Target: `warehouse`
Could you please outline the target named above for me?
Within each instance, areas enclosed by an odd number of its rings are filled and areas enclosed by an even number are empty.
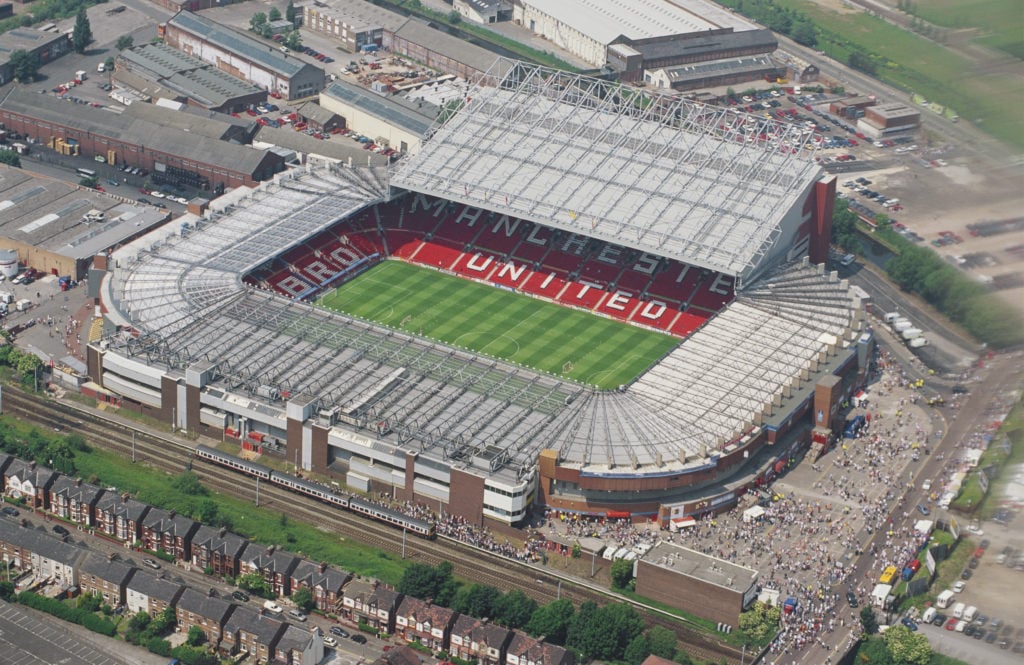
[[[646,71],[644,76],[647,83],[656,87],[684,91],[739,84],[753,81],[774,80],[785,75],[785,68],[776,63],[770,56],[753,56],[695,63],[671,68],[665,68]]]
[[[414,18],[409,18],[398,30],[384,32],[384,46],[391,52],[408,57],[437,71],[475,82],[484,73],[491,69],[499,59],[497,54],[446,33]]]
[[[358,53],[368,46],[383,47],[384,32],[397,30],[407,19],[402,15],[361,0],[335,0],[327,3],[319,2],[302,6],[302,25],[304,29],[326,34],[339,41],[342,48],[351,53]]]
[[[514,5],[514,21],[597,67],[610,67],[624,80],[642,80],[644,71],[719,59],[770,54],[777,49],[777,41],[771,32],[714,3],[703,0],[649,0],[626,4],[613,0],[563,0],[553,3],[542,0],[522,0]]]
[[[858,122],[858,128],[871,137],[876,138],[904,131],[915,130],[920,124],[920,111],[900,103],[886,103],[865,108],[865,115]]]
[[[10,55],[19,50],[34,54],[38,57],[39,63],[43,65],[71,51],[71,44],[70,35],[57,32],[44,31],[25,27],[19,27],[0,34],[0,86],[14,79],[13,70],[9,61]]]
[[[68,275],[78,281],[84,277],[94,256],[145,234],[168,220],[170,216],[166,211],[133,203],[123,203],[117,198],[89,189],[4,166],[0,170],[0,247],[16,251],[21,264],[48,274]]]
[[[59,142],[74,149],[66,154],[77,154],[89,157],[101,156],[110,164],[135,166],[149,171],[166,182],[219,191],[228,188],[255,184],[283,170],[283,161],[278,155],[216,138],[243,134],[245,129],[224,120],[220,121],[143,104],[133,105],[119,115],[88,106],[75,105],[72,114],[70,102],[12,87],[0,101],[0,120],[6,128],[53,147]]]
[[[438,107],[425,102],[412,102],[399,97],[385,97],[343,81],[339,81],[330,85],[320,96],[320,106],[345,118],[345,126],[370,138],[378,145],[386,145],[402,153],[416,154],[428,130],[436,119],[439,111]]]
[[[267,101],[267,91],[220,70],[211,64],[160,43],[144,45],[122,51],[117,55],[112,81],[116,84],[139,92],[143,95],[180,101],[200,108],[224,113],[241,112],[252,106]]]
[[[661,542],[636,563],[636,593],[690,613],[738,628],[740,614],[757,596],[758,575],[757,571],[668,542]]]
[[[218,24],[205,17],[183,10],[174,16],[162,27],[164,39],[168,45],[185,53],[216,65],[219,69],[269,92],[274,92],[289,100],[311,96],[323,89],[326,79],[324,71],[288,53],[286,48],[276,46]]]

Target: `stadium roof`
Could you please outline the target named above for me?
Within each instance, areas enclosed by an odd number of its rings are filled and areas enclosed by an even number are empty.
[[[710,106],[671,96],[649,96],[602,80],[521,63],[508,69],[507,62],[495,71],[509,71],[469,90],[466,105],[445,121],[443,113],[424,149],[399,165],[391,180],[394,186],[454,200],[739,277],[752,275],[779,238],[781,221],[821,173],[796,125]],[[745,139],[763,135],[771,140]]]
[[[635,40],[669,36],[731,27],[737,31],[758,29],[756,25],[720,6],[705,0],[639,0],[632,2],[617,0],[520,0],[523,4],[549,16],[602,44],[610,44],[620,36]]]
[[[737,294],[737,300],[631,385],[603,393],[560,378],[482,356],[243,285],[239,276],[382,198],[386,186],[385,171],[336,167],[288,172],[253,191],[229,195],[212,217],[158,230],[116,251],[113,276],[104,282],[104,301],[113,304],[112,313],[141,334],[118,334],[109,339],[110,349],[169,371],[211,366],[215,376],[206,389],[228,403],[283,419],[285,400],[312,398],[321,413],[363,400],[367,419],[357,430],[385,455],[411,449],[436,464],[491,464],[491,468],[530,469],[542,449],[558,449],[562,464],[596,475],[663,474],[706,463],[758,428],[758,422],[792,392],[809,394],[814,385],[804,379],[849,344],[858,322],[848,285],[805,263],[792,264],[769,273]],[[396,375],[399,386],[384,394],[372,387]],[[345,438],[348,425],[336,424],[330,436]],[[388,421],[391,432],[377,433],[371,423]]]

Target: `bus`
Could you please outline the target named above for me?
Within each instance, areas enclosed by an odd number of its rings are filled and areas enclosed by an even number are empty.
[[[96,171],[90,169],[84,168],[78,168],[77,172],[80,176],[88,178],[95,178],[97,175]]]
[[[879,579],[880,584],[891,584],[897,575],[898,571],[895,566],[887,566],[884,570]]]

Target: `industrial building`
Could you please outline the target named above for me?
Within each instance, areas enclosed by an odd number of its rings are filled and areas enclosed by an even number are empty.
[[[391,52],[408,57],[434,70],[474,82],[484,73],[492,70],[503,61],[493,52],[455,37],[415,18],[409,18],[396,31],[384,31],[384,45]]]
[[[268,92],[274,92],[289,100],[312,96],[322,90],[326,81],[324,70],[288,53],[287,49],[223,26],[203,16],[182,10],[161,27],[162,35],[169,46],[210,63],[231,75],[249,82]]]
[[[33,175],[15,168],[0,165],[0,249],[16,251],[19,263],[45,273],[71,277],[78,281],[84,277],[94,256],[144,235],[170,218],[166,211],[137,203],[123,203],[119,198],[57,180]]]
[[[26,27],[18,27],[0,34],[0,86],[14,79],[13,69],[10,64],[10,55],[17,51],[25,51],[37,56],[42,66],[71,51],[72,47],[69,33],[44,31]]]
[[[277,155],[231,141],[245,138],[247,130],[221,114],[206,117],[144,104],[134,104],[118,114],[86,105],[73,105],[70,101],[12,86],[0,99],[0,121],[7,128],[66,154],[76,154],[89,157],[100,156],[109,164],[134,166],[145,169],[164,182],[217,191],[245,185],[253,185],[272,176],[283,169],[283,160]]]
[[[241,112],[268,99],[266,90],[228,74],[207,62],[185,54],[162,43],[154,43],[123,50],[116,57],[114,70],[111,77],[113,83],[135,91],[144,96],[180,101],[199,108],[226,113]]]
[[[636,565],[636,592],[642,596],[707,619],[738,628],[740,613],[757,598],[758,574],[756,570],[692,550],[670,542],[661,542],[639,559]]]
[[[378,145],[386,145],[400,152],[413,154],[418,151],[427,132],[439,114],[439,108],[426,102],[413,102],[400,97],[380,95],[361,87],[342,81],[336,81],[320,94],[320,106],[344,118],[345,126],[370,138]]]
[[[876,138],[905,131],[916,130],[920,124],[920,114],[919,110],[900,103],[885,103],[866,108],[864,116],[858,120],[858,128],[871,137]]]
[[[668,68],[647,70],[644,75],[645,82],[658,88],[686,91],[743,83],[758,80],[775,80],[785,76],[786,68],[777,63],[771,56],[761,55],[700,62]]]
[[[383,47],[384,31],[396,31],[406,20],[405,16],[362,0],[331,0],[327,2],[318,2],[301,6],[303,29],[326,34],[337,40],[342,48],[351,53],[360,53],[366,46]]]
[[[778,45],[773,33],[708,0],[644,0],[632,3],[623,3],[617,0],[562,0],[555,2],[540,0],[520,0],[514,4],[513,16],[515,22],[542,36],[598,68],[608,67],[626,81],[642,80],[646,70],[676,67],[699,62],[772,54]]]
[[[511,0],[454,0],[453,9],[465,19],[477,23],[483,24],[496,23],[502,21],[511,20],[513,12]]]

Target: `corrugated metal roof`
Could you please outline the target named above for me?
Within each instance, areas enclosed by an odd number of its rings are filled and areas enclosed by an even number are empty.
[[[394,33],[398,36],[432,51],[446,56],[457,62],[467,65],[481,72],[488,71],[499,58],[498,54],[450,35],[427,24],[415,18],[410,18]]]
[[[232,99],[264,92],[261,88],[233,76],[200,59],[188,55],[163,44],[148,44],[121,52],[119,57],[132,72],[153,81],[162,83],[173,90],[197,100],[209,107],[218,107]]]
[[[336,81],[321,93],[327,95],[356,108],[393,126],[401,128],[424,137],[436,117],[436,107],[426,105],[435,112],[432,116],[420,113],[391,98],[382,96],[355,85],[342,81]]]

